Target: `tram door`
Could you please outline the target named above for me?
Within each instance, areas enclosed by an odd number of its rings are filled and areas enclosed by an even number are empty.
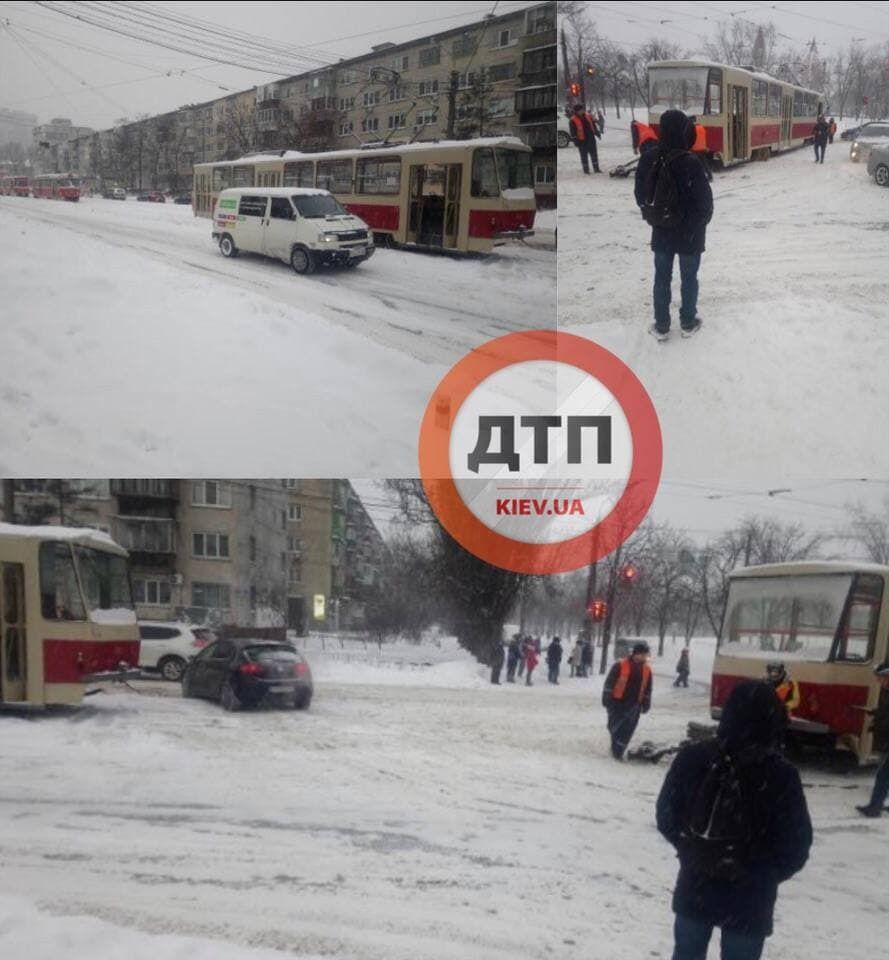
[[[782,143],[786,144],[790,142],[792,138],[793,97],[789,95],[782,96],[781,119],[781,139]]]
[[[461,164],[425,164],[410,166],[410,203],[407,242],[427,246],[445,248],[456,248],[458,239],[459,214],[462,168]]]
[[[734,160],[746,160],[748,156],[748,91],[746,87],[738,86],[729,86],[729,159]]]
[[[0,701],[7,703],[26,700],[25,681],[25,639],[24,568],[22,564],[3,563],[0,572],[1,581],[0,588]]]

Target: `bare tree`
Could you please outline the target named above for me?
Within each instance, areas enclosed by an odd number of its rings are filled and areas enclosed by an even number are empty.
[[[871,513],[859,503],[849,508],[849,531],[846,538],[861,548],[869,561],[878,564],[889,565],[889,497],[886,498],[881,512]]]

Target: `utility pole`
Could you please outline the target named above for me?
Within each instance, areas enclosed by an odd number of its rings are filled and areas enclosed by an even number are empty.
[[[451,71],[448,90],[448,117],[446,134],[446,138],[450,140],[454,139],[455,133],[456,109],[456,97],[458,88],[459,76],[458,71]]]
[[[571,84],[567,48],[567,43],[564,29],[564,25],[562,25],[560,32],[561,49],[562,53],[564,80],[566,88]]]

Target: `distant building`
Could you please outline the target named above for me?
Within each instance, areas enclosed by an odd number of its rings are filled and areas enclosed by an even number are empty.
[[[93,133],[92,128],[75,126],[69,118],[54,118],[49,123],[35,126],[32,133],[32,140],[36,159],[37,173],[67,172],[77,168],[77,163],[72,163],[71,144],[78,139]]]
[[[33,131],[37,124],[38,118],[34,115],[14,110],[0,108],[0,148],[10,144],[15,144],[25,149],[30,148],[33,142]]]

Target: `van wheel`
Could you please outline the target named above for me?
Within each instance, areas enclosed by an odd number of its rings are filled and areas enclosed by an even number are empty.
[[[231,236],[225,233],[220,239],[219,244],[219,248],[222,255],[228,258],[234,258],[238,256],[238,251]]]
[[[185,666],[185,662],[182,658],[175,656],[170,656],[162,659],[158,665],[161,676],[166,680],[173,682],[177,682],[181,680]]]
[[[290,262],[293,269],[297,274],[304,275],[310,274],[314,272],[316,268],[316,261],[312,252],[303,247],[294,247],[291,253]]]

